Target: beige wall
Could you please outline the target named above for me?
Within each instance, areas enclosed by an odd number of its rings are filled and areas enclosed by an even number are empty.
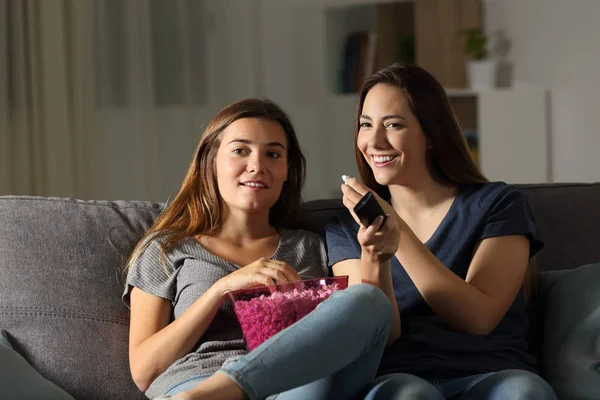
[[[553,181],[600,181],[600,126],[599,122],[600,110],[600,23],[600,0],[486,0],[485,15],[486,28],[491,32],[503,28],[512,41],[512,47],[509,56],[514,65],[514,82],[526,82],[538,84],[551,89],[551,132],[552,175]]]

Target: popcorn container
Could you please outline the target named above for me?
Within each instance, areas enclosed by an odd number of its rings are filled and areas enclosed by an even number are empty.
[[[348,276],[340,276],[311,279],[239,290],[230,293],[229,297],[232,302],[235,313],[242,330],[247,349],[250,351],[272,336],[305,316],[317,307],[317,305],[329,297],[334,292],[348,287]]]

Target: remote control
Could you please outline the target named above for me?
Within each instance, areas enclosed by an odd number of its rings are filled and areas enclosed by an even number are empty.
[[[371,192],[367,192],[356,205],[353,210],[361,222],[363,226],[367,227],[371,225],[375,219],[379,216],[383,216],[382,226],[385,221],[386,215],[374,196]]]

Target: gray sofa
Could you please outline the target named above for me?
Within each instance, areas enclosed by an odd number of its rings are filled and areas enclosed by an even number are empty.
[[[122,271],[125,259],[142,233],[147,230],[161,210],[162,204],[131,201],[87,201],[53,198],[0,196],[0,329],[4,329],[13,347],[33,368],[77,399],[86,400],[145,399],[130,379],[127,353],[128,331],[128,311],[120,299],[124,278]],[[540,272],[536,275],[537,289],[531,303],[533,321],[531,342],[533,351],[539,356],[542,373],[556,389],[562,399],[600,399],[600,355],[596,347],[600,336],[600,264],[571,271]],[[529,199],[547,245],[532,263],[537,271],[571,270],[583,265],[600,262],[600,183],[582,184],[525,185],[521,187]],[[340,200],[317,200],[305,204],[301,226],[322,233],[324,223],[342,207]],[[578,270],[586,272],[573,275]]]

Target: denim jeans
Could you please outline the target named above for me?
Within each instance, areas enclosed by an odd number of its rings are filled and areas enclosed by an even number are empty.
[[[557,400],[557,396],[547,382],[537,375],[525,370],[506,370],[497,372],[467,376],[467,377],[430,382],[426,380],[410,374],[390,374],[379,377],[372,386],[364,400],[394,400],[398,399],[457,400]]]
[[[391,303],[380,289],[368,284],[357,284],[333,294],[305,317],[272,337],[245,356],[225,364],[219,371],[226,374],[237,383],[250,399],[305,400],[349,400],[359,398],[374,379],[389,333],[391,322]],[[166,395],[172,395],[192,388],[207,376],[184,382],[171,390]]]

